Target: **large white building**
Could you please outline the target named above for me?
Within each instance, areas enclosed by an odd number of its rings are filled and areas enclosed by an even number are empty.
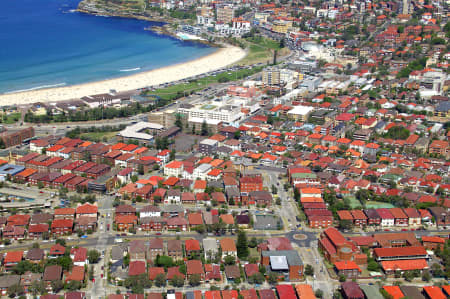
[[[207,121],[211,120],[216,121],[227,123],[232,123],[240,119],[243,115],[241,112],[241,106],[237,105],[231,100],[223,100],[220,99],[197,105],[183,105],[178,108],[177,113],[183,114],[187,116],[188,120],[193,119],[201,119]]]

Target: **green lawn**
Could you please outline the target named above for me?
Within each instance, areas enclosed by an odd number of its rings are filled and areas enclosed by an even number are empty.
[[[21,113],[19,112],[15,112],[17,113],[12,113],[5,115],[1,118],[1,122],[5,124],[11,124],[15,123],[20,120],[21,116]]]
[[[203,89],[214,83],[221,83],[233,81],[241,79],[251,75],[258,72],[262,70],[262,66],[250,69],[245,69],[229,72],[225,72],[218,74],[215,76],[208,76],[197,80],[193,80],[187,83],[182,83],[177,85],[169,86],[165,88],[158,89],[154,91],[148,91],[145,95],[152,96],[158,96],[165,100],[173,100],[175,99]]]
[[[108,140],[114,137],[118,132],[119,131],[114,131],[112,132],[92,132],[84,133],[80,134],[80,138],[84,140],[87,140],[95,142],[100,142],[104,140],[104,136]]]
[[[258,251],[256,247],[254,248],[250,248],[249,246],[250,255],[249,253],[249,258],[253,257],[258,258],[260,257],[260,253],[259,255]]]
[[[243,41],[246,46],[248,53],[246,57],[236,63],[236,64],[241,65],[248,65],[258,63],[272,63],[274,50],[277,50],[277,57],[286,55],[289,50],[286,48],[280,48],[279,42],[270,39],[259,37],[254,38],[249,38]]]
[[[366,204],[366,208],[375,208],[373,209],[382,208],[394,208],[395,206],[389,203],[381,202],[371,201],[367,201]]]

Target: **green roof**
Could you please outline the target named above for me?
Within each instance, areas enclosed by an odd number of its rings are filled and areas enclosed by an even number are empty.
[[[293,178],[317,178],[317,175],[314,173],[294,173],[290,176]]]
[[[383,299],[383,297],[376,286],[372,285],[360,285],[360,287],[363,291],[366,296],[366,298],[375,299]]]

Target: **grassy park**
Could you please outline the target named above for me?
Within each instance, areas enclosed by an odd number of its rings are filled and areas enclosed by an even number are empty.
[[[218,73],[220,74],[205,77],[195,80],[191,80],[185,83],[182,83],[154,90],[147,91],[144,95],[149,96],[155,96],[159,97],[164,100],[173,100],[193,93],[206,88],[212,84],[219,83],[223,83],[233,81],[241,79],[261,71],[263,67],[257,67],[250,69],[243,69],[235,71],[226,72]]]

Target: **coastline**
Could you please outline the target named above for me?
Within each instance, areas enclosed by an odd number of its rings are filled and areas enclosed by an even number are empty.
[[[115,90],[118,92],[122,92],[135,90],[149,86],[162,84],[185,79],[189,77],[195,76],[222,68],[232,64],[240,60],[246,56],[246,52],[242,49],[237,47],[227,45],[208,55],[197,59],[149,71],[107,80],[98,81],[75,85],[45,89],[34,90],[7,94],[0,94],[0,106],[22,105],[40,102],[52,102],[76,99],[86,96],[110,92],[110,90]]]

